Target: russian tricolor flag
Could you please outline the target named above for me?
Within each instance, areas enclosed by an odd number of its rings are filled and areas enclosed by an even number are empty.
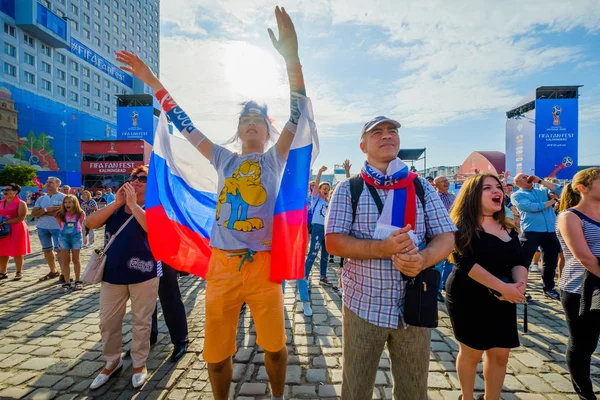
[[[210,163],[183,137],[170,134],[166,116],[163,110],[155,134],[153,150],[151,158],[146,194],[147,225],[149,242],[155,259],[163,262],[180,271],[188,272],[202,277],[206,276],[211,250],[209,246],[210,234],[215,219],[217,180],[216,172]],[[175,123],[178,119],[171,117]]]
[[[272,245],[271,280],[277,282],[304,278],[304,268],[306,253],[308,230],[308,211],[306,199],[311,166],[319,152],[319,145],[317,132],[310,100],[303,96],[297,95],[299,108],[301,114],[294,139],[289,153],[275,207]]]

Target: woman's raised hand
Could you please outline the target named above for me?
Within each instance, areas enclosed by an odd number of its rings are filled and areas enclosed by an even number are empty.
[[[274,47],[283,57],[287,63],[298,62],[299,58],[298,53],[298,41],[293,22],[283,6],[280,10],[279,5],[275,9],[275,14],[277,22],[278,28],[279,39],[276,38],[273,32],[269,27],[268,32]]]
[[[126,50],[122,50],[115,53],[117,61],[124,64],[119,68],[132,74],[145,83],[155,89],[156,84],[160,83],[157,77],[142,59],[137,55]]]

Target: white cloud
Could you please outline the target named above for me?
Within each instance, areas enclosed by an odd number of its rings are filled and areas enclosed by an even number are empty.
[[[362,122],[376,114],[391,114],[400,117],[406,126],[442,126],[456,120],[478,118],[490,112],[503,112],[533,88],[518,88],[519,81],[540,71],[571,62],[592,66],[584,47],[557,45],[541,41],[541,37],[580,28],[597,35],[600,25],[600,8],[595,0],[579,0],[574,3],[561,0],[509,0],[500,2],[488,0],[464,0],[456,3],[443,0],[413,0],[399,3],[395,0],[368,2],[361,0],[301,0],[284,4],[295,20],[301,40],[323,40],[323,45],[310,48],[311,60],[335,62],[337,54],[355,50],[357,58],[364,56],[356,50],[364,44],[372,57],[397,60],[398,66],[393,81],[378,80],[375,76],[365,76],[360,87],[354,82],[340,82],[339,76],[308,77],[309,90],[321,132],[340,133],[343,125]],[[226,137],[235,129],[236,104],[244,97],[226,76],[242,72],[231,72],[231,67],[223,64],[222,52],[240,45],[245,39],[255,44],[267,27],[276,28],[272,2],[261,0],[250,2],[242,0],[171,0],[162,2],[161,17],[179,28],[171,33],[202,37],[197,40],[187,41],[177,37],[163,39],[161,68],[163,76],[180,102],[196,120],[202,119],[206,126],[223,129],[223,120],[227,121]],[[287,113],[287,86],[284,69],[279,60],[273,79],[277,87],[264,96],[279,121],[285,120]],[[343,48],[331,42],[333,28],[357,26],[356,35],[345,35]],[[581,112],[582,120],[597,117],[597,106],[585,106]],[[351,69],[353,65],[339,65],[340,70]],[[230,39],[220,42],[216,37]]]

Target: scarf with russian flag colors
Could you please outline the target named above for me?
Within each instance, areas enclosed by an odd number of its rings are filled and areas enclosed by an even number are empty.
[[[169,133],[164,112],[155,135],[155,144],[151,160],[146,198],[148,233],[150,244],[154,257],[182,271],[186,271],[202,277],[206,276],[210,254],[210,234],[216,218],[217,186],[216,172],[210,163],[187,141]],[[275,282],[302,278],[304,274],[304,263],[307,240],[307,207],[304,200],[311,166],[319,151],[318,137],[310,100],[306,96],[297,95],[301,115],[280,183],[274,210],[271,261],[271,280]],[[176,128],[184,135],[204,136],[193,124],[191,120],[166,91],[159,91],[157,98]]]
[[[413,183],[414,179],[417,179],[418,175],[409,171],[409,167],[398,158],[396,158],[389,164],[385,175],[365,162],[361,172],[361,176],[367,184],[378,189],[391,190],[386,198],[383,210],[377,224],[379,229],[386,227],[402,228],[409,224],[414,230],[416,221],[416,191]]]

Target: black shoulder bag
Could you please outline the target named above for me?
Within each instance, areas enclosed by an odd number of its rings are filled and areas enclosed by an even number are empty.
[[[436,328],[438,325],[438,316],[437,293],[441,277],[440,272],[429,266],[414,277],[408,277],[402,273],[402,278],[406,283],[404,303],[404,321],[409,325],[419,327]],[[362,193],[365,182],[360,174],[350,178],[350,187],[352,206],[352,223],[355,220],[359,198]],[[425,213],[425,202],[424,189],[419,179],[417,178],[413,181],[415,190]],[[383,203],[375,188],[367,184],[368,189],[377,206],[379,214],[383,211]],[[426,242],[430,241],[426,235]]]

